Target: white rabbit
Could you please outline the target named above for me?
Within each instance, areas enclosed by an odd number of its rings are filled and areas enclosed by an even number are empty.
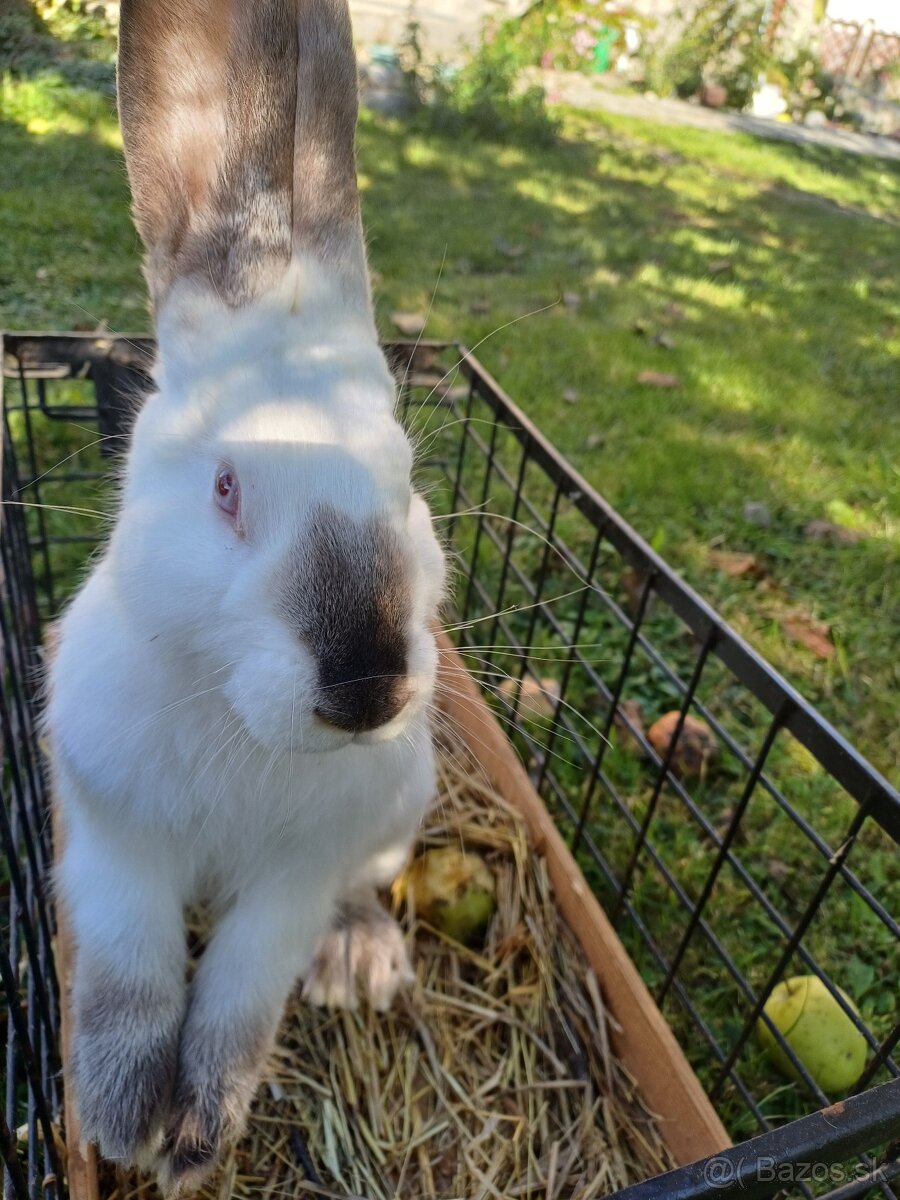
[[[355,176],[356,73],[346,0],[122,0],[119,80],[120,111],[137,226],[144,241],[158,336],[157,391],[145,402],[134,427],[118,518],[108,546],[61,622],[50,678],[47,721],[66,842],[57,882],[75,934],[73,1086],[84,1134],[109,1158],[154,1165],[171,1195],[195,1188],[241,1128],[286,1000],[299,976],[313,1001],[352,1005],[357,982],[384,1008],[410,971],[400,931],[378,905],[373,890],[398,868],[436,785],[428,713],[438,656],[432,631],[444,584],[444,562],[424,501],[411,491],[411,446],[394,417],[394,383],[376,342]],[[186,984],[185,907],[196,902],[210,904],[216,923],[193,980]]]

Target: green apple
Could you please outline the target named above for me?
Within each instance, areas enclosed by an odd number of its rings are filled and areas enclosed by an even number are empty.
[[[789,977],[775,987],[764,1008],[766,1014],[819,1087],[828,1094],[843,1094],[850,1090],[862,1075],[867,1057],[867,1041],[817,975]],[[765,1023],[761,1018],[757,1025],[757,1037],[771,1062],[789,1078],[800,1079],[800,1075]],[[842,989],[837,989],[851,1010],[858,1015],[858,1008]]]
[[[408,902],[411,897],[416,913],[435,928],[462,943],[471,943],[482,937],[496,908],[496,888],[494,876],[481,855],[454,847],[443,847],[426,851],[414,861],[395,886],[395,893]]]

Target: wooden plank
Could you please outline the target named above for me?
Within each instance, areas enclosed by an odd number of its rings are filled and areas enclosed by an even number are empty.
[[[455,649],[441,638],[441,705],[495,789],[524,816],[536,850],[545,857],[559,910],[581,944],[603,990],[610,1013],[621,1028],[610,1033],[617,1056],[635,1078],[646,1102],[660,1119],[660,1133],[680,1166],[719,1152],[733,1144],[672,1033],[569,850],[520,761]]]
[[[80,1127],[71,1091],[64,1078],[64,1115],[67,1158],[67,1177],[70,1200],[99,1200],[96,1150],[93,1144],[83,1143],[80,1136]],[[57,900],[55,911],[56,915],[55,962],[60,992],[60,1045],[61,1057],[64,1069],[68,1066],[71,1041],[71,978],[74,960],[74,943],[63,905]],[[53,807],[53,832],[54,859],[57,864],[61,857],[64,840],[63,824],[55,801]]]

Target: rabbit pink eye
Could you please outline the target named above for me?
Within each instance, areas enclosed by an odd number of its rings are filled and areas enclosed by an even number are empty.
[[[230,468],[222,467],[217,472],[215,482],[215,495],[217,504],[224,512],[233,517],[237,515],[239,500],[239,487],[237,479],[234,473]]]

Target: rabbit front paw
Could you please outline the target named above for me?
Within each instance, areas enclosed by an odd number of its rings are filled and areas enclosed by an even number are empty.
[[[246,1027],[237,1026],[233,1031],[216,1034],[183,1033],[177,1081],[163,1149],[157,1165],[159,1187],[170,1200],[189,1195],[200,1187],[220,1161],[226,1148],[241,1136],[265,1059],[269,1038],[252,1036]]]
[[[387,1012],[399,990],[413,981],[414,976],[400,927],[384,910],[373,895],[370,901],[342,904],[334,925],[320,941],[303,987],[303,996],[315,1005],[331,1008],[355,1009],[359,988],[377,1011]]]
[[[95,1142],[104,1158],[130,1164],[147,1162],[161,1145],[165,1111],[169,1102],[175,1070],[180,1012],[178,1006],[148,986],[116,984],[107,977],[87,994],[76,995],[76,1016],[70,1072],[84,1140]]]
[[[170,1121],[158,1170],[158,1181],[163,1194],[168,1197],[185,1196],[198,1189],[218,1162],[223,1147],[228,1139],[227,1122],[223,1121],[222,1106],[220,1096],[199,1090],[179,1105]]]

